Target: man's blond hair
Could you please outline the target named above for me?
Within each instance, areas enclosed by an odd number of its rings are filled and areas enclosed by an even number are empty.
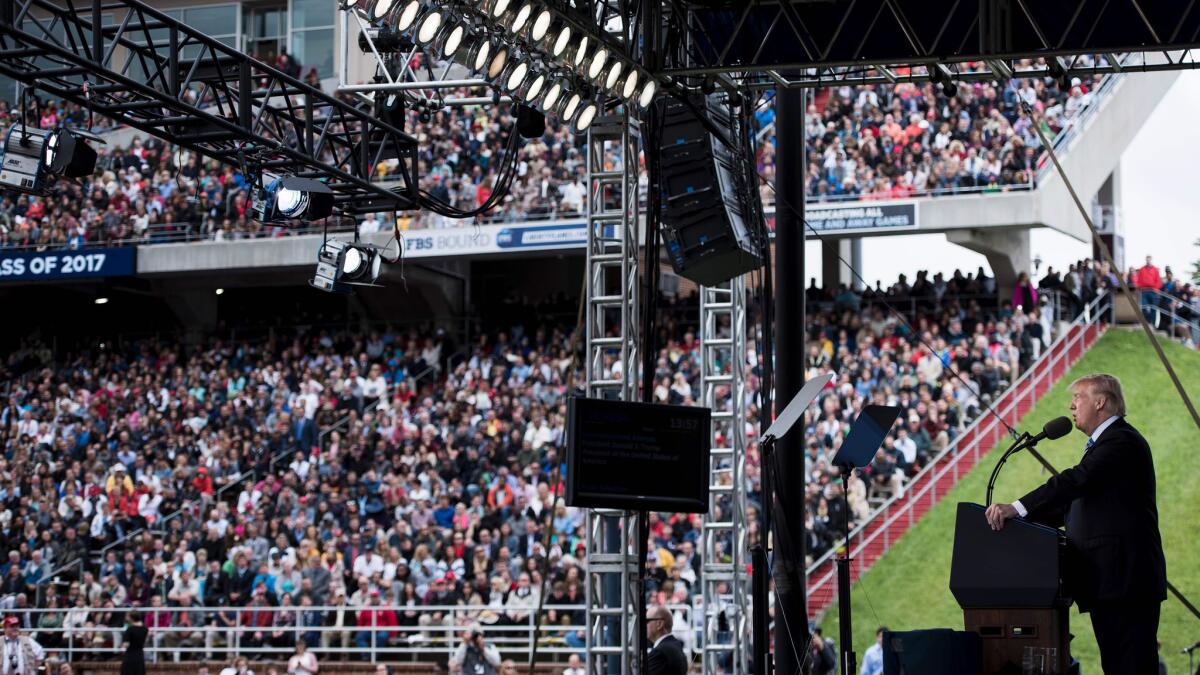
[[[1125,416],[1127,411],[1120,381],[1116,376],[1101,373],[1087,375],[1076,380],[1071,385],[1072,389],[1080,385],[1086,385],[1090,387],[1093,396],[1103,396],[1105,400],[1105,409],[1114,415]]]

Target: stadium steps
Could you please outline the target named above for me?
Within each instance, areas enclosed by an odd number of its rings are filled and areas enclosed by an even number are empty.
[[[939,501],[996,445],[1009,442],[1004,428],[995,417],[985,412],[960,434],[953,444],[907,484],[902,495],[889,500],[851,533],[852,579],[857,580]],[[1016,426],[1020,420],[1050,389],[1100,336],[1106,328],[1097,322],[1076,321],[1043,355],[1034,366],[994,400],[992,407],[1008,424]],[[817,620],[836,602],[837,587],[836,568],[832,554],[826,554],[807,570],[809,618]]]

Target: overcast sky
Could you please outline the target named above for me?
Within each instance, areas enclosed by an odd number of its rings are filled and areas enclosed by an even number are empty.
[[[1194,124],[1196,111],[1200,109],[1200,72],[1184,71],[1122,156],[1122,207],[1127,264],[1141,264],[1145,255],[1151,255],[1158,266],[1170,265],[1178,276],[1190,276],[1191,262],[1200,257],[1200,248],[1192,244],[1200,235],[1200,124]],[[864,276],[872,283],[881,278],[885,286],[902,272],[912,276],[917,268],[949,274],[956,268],[972,271],[987,262],[983,256],[947,242],[943,234],[866,238],[863,247]],[[1046,228],[1032,231],[1031,252],[1044,260],[1042,272],[1048,264],[1060,269],[1076,259],[1090,256],[1091,246]],[[820,275],[820,243],[810,241],[806,250],[807,277]]]

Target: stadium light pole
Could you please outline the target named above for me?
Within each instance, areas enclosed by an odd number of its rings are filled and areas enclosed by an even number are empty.
[[[780,406],[791,400],[802,387],[804,380],[805,299],[804,290],[804,256],[805,89],[793,88],[777,89],[776,123],[778,196],[776,205],[775,258],[775,405]],[[774,672],[792,674],[798,669],[797,655],[807,651],[808,643],[798,641],[808,634],[805,569],[805,543],[803,434],[791,434],[779,439],[774,450],[776,474],[771,477],[775,499],[770,508],[789,517],[776,522],[772,561],[778,608],[783,616],[776,616]]]

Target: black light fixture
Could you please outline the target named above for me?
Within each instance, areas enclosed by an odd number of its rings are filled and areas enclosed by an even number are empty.
[[[47,137],[44,152],[44,161],[49,172],[54,175],[72,178],[81,178],[94,174],[97,157],[97,151],[85,142],[80,133],[69,129],[61,129]]]
[[[264,178],[264,186],[256,191],[254,209],[256,217],[260,222],[283,223],[293,220],[299,220],[308,222],[324,219],[332,214],[335,193],[324,183],[314,179],[292,176]]]
[[[312,287],[331,293],[350,293],[353,286],[375,286],[382,273],[383,258],[381,249],[374,245],[338,240],[325,240],[318,251],[316,272],[309,282]]]
[[[392,26],[385,25],[376,29],[372,28],[358,34],[358,41],[361,51],[365,54],[371,53],[372,43],[378,53],[394,53],[405,52],[413,48],[414,44],[408,36]]]
[[[525,104],[519,104],[517,110],[517,126],[518,132],[522,138],[533,139],[543,136],[545,132],[545,117],[543,113]]]
[[[593,100],[584,100],[580,105],[571,123],[572,129],[577,133],[584,133],[591,125],[595,118],[599,113],[599,106],[597,102]]]
[[[535,43],[541,42],[547,35],[553,23],[553,14],[547,9],[544,8],[536,13],[529,27],[529,39]]]
[[[370,1],[368,0],[361,3],[367,5],[368,14],[368,18],[374,21],[382,21],[392,10],[396,5],[395,0],[376,0]]]
[[[451,20],[444,23],[434,43],[434,49],[439,58],[450,61],[462,48],[470,36],[469,28],[463,23]]]
[[[656,81],[647,77],[642,85],[638,98],[638,105],[643,108],[647,108],[653,101],[657,90],[657,85]]]
[[[421,15],[419,19],[416,23],[415,40],[418,45],[424,46],[430,44],[439,35],[443,22],[443,15],[441,10],[435,7],[431,7],[428,11]]]

